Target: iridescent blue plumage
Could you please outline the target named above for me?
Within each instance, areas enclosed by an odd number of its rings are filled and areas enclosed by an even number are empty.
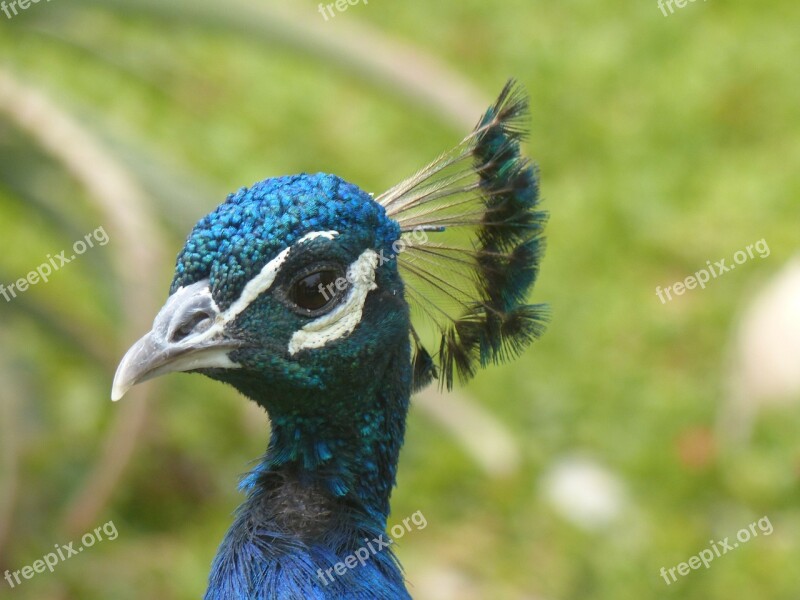
[[[149,333],[128,352],[118,371],[112,395],[117,398],[136,382],[171,371],[197,371],[232,385],[267,410],[272,426],[267,454],[240,485],[247,496],[215,557],[205,600],[256,599],[408,599],[402,574],[385,533],[411,392],[437,376],[449,388],[455,372],[468,379],[479,367],[516,355],[543,330],[543,306],[524,304],[538,273],[545,214],[539,210],[537,171],[519,152],[526,99],[509,84],[472,133],[454,150],[377,198],[331,174],[299,175],[266,180],[234,194],[196,225],[179,255],[169,298]],[[336,569],[365,547],[381,546],[354,568]],[[410,305],[428,322],[412,328]],[[424,345],[431,335],[439,351],[429,355]]]
[[[179,287],[209,277],[218,304],[223,308],[237,298],[242,287],[265,262],[296,242],[305,234],[315,231],[339,230],[351,232],[358,230],[377,248],[388,249],[400,234],[398,223],[387,218],[384,209],[359,188],[334,175],[320,173],[312,175],[301,174],[268,179],[229,195],[226,201],[196,224],[178,258],[170,294]]]

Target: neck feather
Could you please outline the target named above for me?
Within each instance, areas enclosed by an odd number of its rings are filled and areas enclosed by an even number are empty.
[[[367,513],[387,518],[390,495],[395,482],[397,464],[404,437],[410,392],[410,364],[407,347],[400,347],[393,353],[385,353],[381,365],[373,365],[369,374],[361,373],[355,377],[340,376],[327,391],[295,392],[285,401],[270,398],[269,409],[272,428],[268,450],[258,467],[243,481],[243,487],[250,491],[262,485],[270,486],[274,475],[303,484],[327,490],[331,496],[349,504],[360,505]]]
[[[365,598],[408,598],[401,571],[390,547],[381,548],[379,540],[386,541],[385,529],[400,449],[403,442],[410,392],[410,350],[406,344],[398,344],[392,352],[376,351],[368,374],[340,374],[326,392],[296,392],[285,397],[273,390],[265,403],[271,417],[272,429],[268,450],[258,467],[243,480],[242,487],[249,494],[216,557],[207,599],[223,598],[234,592],[258,593],[264,580],[275,577],[271,592],[285,585],[302,593],[285,597],[335,598],[334,590],[341,589],[342,597],[361,598],[353,592],[363,588]],[[379,548],[365,564],[327,580],[324,572],[368,545]]]

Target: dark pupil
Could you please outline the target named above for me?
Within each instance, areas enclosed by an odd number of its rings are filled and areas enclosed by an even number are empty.
[[[290,293],[292,302],[303,309],[312,310],[317,310],[323,308],[337,295],[338,291],[335,284],[336,278],[336,271],[326,270],[328,271],[320,271],[309,275],[296,282],[293,286]]]

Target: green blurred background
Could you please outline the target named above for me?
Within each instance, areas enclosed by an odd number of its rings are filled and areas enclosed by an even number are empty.
[[[193,223],[240,186],[283,173],[328,171],[379,193],[460,140],[510,75],[518,78],[531,93],[532,117],[528,152],[541,166],[544,204],[551,213],[546,260],[533,299],[552,304],[552,323],[543,339],[515,363],[491,369],[446,399],[429,392],[413,407],[393,505],[393,523],[421,509],[429,525],[405,536],[398,548],[414,597],[425,599],[616,600],[647,599],[800,598],[800,459],[796,387],[741,380],[745,371],[771,376],[770,363],[743,365],[738,348],[761,348],[741,332],[751,302],[787,269],[800,244],[800,35],[800,4],[787,0],[754,3],[694,2],[666,17],[654,1],[605,3],[455,0],[359,3],[325,21],[316,3],[57,0],[35,4],[10,20],[0,12],[0,282],[8,285],[101,226],[110,239],[11,301],[0,300],[0,572],[15,570],[112,519],[120,534],[13,589],[0,579],[0,599],[186,599],[202,597],[211,559],[238,503],[237,479],[266,448],[269,420],[230,389],[200,377],[177,375],[143,386],[117,405],[108,400],[114,369],[125,348],[145,330],[166,295],[176,254]],[[771,253],[663,305],[654,292],[764,238]],[[658,574],[766,515],[775,529],[668,586]],[[797,345],[757,326],[766,346],[800,372]],[[788,294],[783,306],[800,307],[800,294]],[[780,332],[790,327],[768,306]]]

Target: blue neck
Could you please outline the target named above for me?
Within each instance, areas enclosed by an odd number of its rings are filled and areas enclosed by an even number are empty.
[[[371,369],[378,376],[354,378],[345,371],[321,397],[320,391],[286,394],[283,400],[274,388],[261,403],[268,408],[273,426],[269,447],[260,465],[241,483],[248,496],[216,555],[205,600],[298,598],[327,599],[352,598],[387,599],[408,598],[400,568],[388,543],[385,528],[400,449],[402,445],[410,391],[409,349],[404,343],[395,351],[372,356],[384,363]],[[240,380],[236,385],[254,400],[255,388]],[[353,381],[361,381],[362,389],[355,389]]]

